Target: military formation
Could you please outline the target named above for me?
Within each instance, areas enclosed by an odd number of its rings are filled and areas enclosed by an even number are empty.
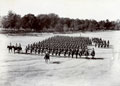
[[[66,57],[66,56],[70,57],[75,58],[73,57],[77,58],[83,56],[85,56],[87,58],[91,55],[94,59],[95,53],[94,49],[87,49],[89,48],[87,47],[92,45],[92,40],[88,37],[76,37],[60,36],[53,36],[55,37],[51,37],[47,39],[37,43],[29,44],[26,46],[25,51],[26,54],[30,53],[30,54],[34,53],[35,54],[42,54],[46,52],[47,50],[49,54],[55,56],[53,55],[58,56],[64,55],[62,56]]]
[[[100,38],[94,38],[90,39],[89,37],[78,37],[62,36],[53,36],[55,37],[51,37],[40,42],[41,41],[37,42],[32,43],[34,44],[28,44],[25,48],[25,52],[23,53],[28,54],[45,54],[46,50],[49,54],[50,55],[57,56],[61,56],[75,58],[80,58],[84,56],[84,57],[89,58],[89,57],[94,58],[95,56],[95,52],[94,48],[90,49],[89,50],[88,46],[92,46],[95,45],[95,47],[102,48],[109,48],[109,40],[107,41]],[[19,54],[22,49],[21,44],[17,45],[17,44],[16,42],[16,46],[14,46],[10,43],[9,47],[8,45],[7,47],[10,53],[11,52],[13,48],[15,54],[16,50]]]

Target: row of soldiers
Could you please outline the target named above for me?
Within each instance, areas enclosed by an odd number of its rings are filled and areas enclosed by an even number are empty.
[[[41,42],[30,44],[32,45],[28,44],[25,49],[26,53],[31,53],[35,52],[33,53],[38,54],[43,53],[47,51],[52,55],[61,56],[62,53],[65,57],[67,54],[70,58],[71,55],[73,59],[74,55],[75,55],[77,59],[78,56],[82,57],[81,56],[85,55],[86,57],[90,55],[89,50],[87,47],[88,45],[92,45],[92,41],[87,37],[75,37],[59,36],[54,36],[56,37],[52,37],[45,40]],[[91,53],[94,52],[95,52],[94,49],[93,49]]]
[[[68,49],[52,49],[38,48],[40,49],[35,49],[32,51],[31,49],[30,51],[31,55],[33,52],[36,54],[41,54],[46,52],[46,50],[49,54],[57,56],[61,56],[63,54],[65,56],[71,57],[70,56],[73,58],[75,56],[77,59],[79,55],[79,57],[84,56],[88,57],[89,55],[94,56],[95,56],[95,54],[94,47],[91,53],[90,50],[91,49],[75,49],[77,50],[73,49],[72,50],[70,49],[66,50]],[[28,51],[26,48],[26,53],[28,53]],[[94,55],[92,54],[94,51]]]
[[[92,40],[95,44],[95,47],[102,48],[109,48],[110,44],[109,40],[106,40],[108,41],[101,39],[103,38],[92,38]]]

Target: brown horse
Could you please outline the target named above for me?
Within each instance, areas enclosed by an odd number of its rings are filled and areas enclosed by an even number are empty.
[[[16,53],[17,50],[17,53],[21,53],[19,52],[23,49],[22,48],[21,46],[18,47],[14,46],[13,49],[14,49],[14,53]]]
[[[14,46],[9,45],[11,46],[8,45],[7,47],[9,51],[9,53],[12,52],[12,51],[14,47]]]

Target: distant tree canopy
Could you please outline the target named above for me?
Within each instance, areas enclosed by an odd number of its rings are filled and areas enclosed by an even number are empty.
[[[40,14],[36,16],[34,14],[30,14],[24,15],[22,18],[21,15],[14,13],[11,11],[10,12],[9,10],[8,15],[4,16],[2,20],[2,24],[3,28],[8,29],[12,29],[19,30],[21,29],[35,31],[55,31],[59,32],[74,31],[88,31],[105,30],[114,30],[119,29],[120,25],[120,21],[119,23],[117,22],[107,20],[109,19],[101,21],[91,20],[86,19],[86,20],[75,19],[65,18],[61,18],[56,14],[53,13],[49,14]]]

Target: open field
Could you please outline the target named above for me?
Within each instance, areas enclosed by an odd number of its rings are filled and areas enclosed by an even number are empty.
[[[65,34],[61,34],[43,33],[45,34],[40,33],[23,35],[14,35],[0,34],[0,46],[1,44],[0,51],[0,86],[120,86],[120,63],[119,59],[120,47],[120,31],[107,31],[103,32],[95,32],[77,33]],[[91,59],[83,59],[85,58],[80,59],[59,57],[51,57],[51,60],[49,64],[44,63],[43,55],[32,55],[18,54],[8,53],[8,51],[6,47],[11,41],[13,44],[17,43],[21,43],[23,48],[29,43],[37,42],[52,36],[56,35],[59,35],[76,36],[82,36],[97,37],[101,37],[106,40],[108,40],[109,39],[112,46],[110,49],[101,49],[95,48],[96,52],[96,58],[104,58],[102,59],[93,60]],[[56,63],[59,62],[59,64]]]

